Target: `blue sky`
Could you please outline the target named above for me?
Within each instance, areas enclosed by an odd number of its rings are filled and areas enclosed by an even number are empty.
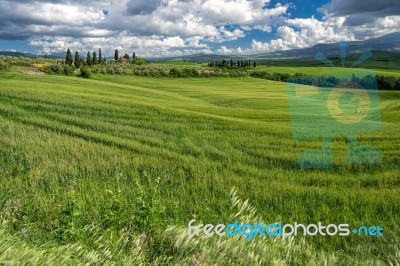
[[[358,0],[291,0],[123,0],[47,0],[41,1],[19,0],[0,0],[1,11],[0,16],[0,50],[27,52],[46,54],[62,52],[69,48],[83,52],[96,50],[101,47],[106,55],[111,55],[115,49],[130,53],[134,51],[144,57],[171,56],[200,53],[237,54],[256,54],[298,48],[309,47],[319,43],[327,43],[342,40],[362,40],[399,31],[400,19],[400,0],[364,0],[361,5]]]

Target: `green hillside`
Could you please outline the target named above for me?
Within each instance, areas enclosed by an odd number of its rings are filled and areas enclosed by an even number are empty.
[[[184,251],[173,245],[174,241],[165,237],[167,226],[175,225],[185,229],[191,218],[203,223],[229,223],[233,213],[230,192],[233,186],[241,199],[248,199],[264,220],[307,223],[348,223],[355,226],[380,225],[386,230],[383,237],[318,237],[294,238],[294,243],[305,241],[304,256],[296,262],[289,259],[291,252],[300,252],[285,246],[278,250],[277,244],[266,242],[266,249],[250,249],[254,253],[275,250],[265,264],[275,261],[297,265],[332,261],[363,265],[373,259],[388,263],[399,263],[400,225],[400,91],[380,91],[383,131],[360,135],[360,142],[380,148],[384,160],[378,165],[349,165],[346,160],[346,138],[338,137],[334,142],[334,168],[327,170],[306,170],[297,166],[301,151],[320,148],[320,141],[297,141],[292,138],[286,84],[248,77],[240,78],[181,79],[136,77],[121,75],[94,75],[93,79],[46,75],[42,76],[0,71],[0,194],[1,218],[0,264],[17,258],[29,264],[56,262],[73,265],[85,262],[92,264],[186,264],[204,253],[200,246]],[[304,68],[300,69],[276,68],[275,72],[296,72],[321,74],[320,69]],[[204,259],[208,265],[218,262],[228,265],[243,258],[219,261],[211,256]],[[400,76],[399,71],[389,74]]]

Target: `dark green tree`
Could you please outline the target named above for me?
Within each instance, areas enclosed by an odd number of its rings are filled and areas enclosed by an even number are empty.
[[[119,54],[117,49],[116,48],[114,57],[115,61],[118,61],[119,59]]]
[[[80,68],[81,64],[81,60],[80,58],[79,53],[80,52],[76,51],[74,60],[74,64],[77,69]]]
[[[97,57],[96,52],[93,52],[92,63],[93,61],[92,65],[96,65],[97,63]]]
[[[133,51],[132,60],[133,65],[136,61],[137,57],[136,58],[136,53],[134,52]]]
[[[65,61],[66,64],[71,65],[72,65],[73,61],[72,55],[70,50],[68,47]]]
[[[89,51],[88,51],[86,59],[86,66],[91,66],[92,62],[91,56]]]
[[[256,62],[254,62],[253,65],[254,68],[258,67],[257,66]]]
[[[102,62],[102,57],[103,59],[102,55],[102,52],[100,48],[99,48],[98,63],[101,64]]]

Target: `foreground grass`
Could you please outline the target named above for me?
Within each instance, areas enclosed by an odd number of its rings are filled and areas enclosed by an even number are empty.
[[[389,263],[398,258],[400,205],[400,172],[398,167],[400,160],[400,111],[399,92],[381,92],[381,105],[384,125],[381,132],[361,136],[361,142],[378,147],[384,155],[382,165],[347,165],[345,138],[335,139],[335,168],[330,170],[303,170],[298,167],[298,156],[301,151],[320,147],[319,141],[299,142],[292,140],[285,84],[248,78],[232,79],[156,79],[121,76],[96,76],[94,81],[54,76],[32,76],[15,73],[0,73],[1,86],[0,91],[0,203],[3,235],[8,243],[25,243],[27,250],[37,250],[43,244],[62,249],[69,245],[78,245],[89,252],[98,247],[97,238],[103,237],[112,252],[123,252],[127,258],[138,257],[142,262],[179,263],[178,252],[165,243],[164,230],[170,225],[184,226],[193,218],[205,223],[231,223],[230,187],[237,187],[239,195],[251,201],[265,220],[307,223],[348,223],[354,226],[378,224],[385,228],[385,236],[380,238],[365,237],[329,238],[318,237],[305,239],[312,250],[345,257],[350,256],[359,261],[376,259]],[[129,247],[121,248],[119,238],[127,236]]]

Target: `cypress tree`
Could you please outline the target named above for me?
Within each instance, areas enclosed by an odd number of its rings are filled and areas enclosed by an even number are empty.
[[[86,61],[86,66],[91,66],[92,61],[91,56],[89,51],[88,50]]]
[[[133,52],[132,59],[132,60],[133,65],[136,61],[136,54],[137,53]]]
[[[256,68],[257,65],[255,61],[253,64],[254,69],[255,68]]]
[[[79,54],[79,53],[80,52],[76,51],[74,60],[74,64],[76,68],[80,68],[81,64],[81,60]]]
[[[72,55],[70,50],[68,47],[67,51],[65,63],[69,65],[72,65],[73,61]]]
[[[98,62],[100,65],[102,62],[102,53],[100,47],[99,49]]]
[[[114,57],[115,61],[118,61],[119,59],[119,54],[117,49],[116,48]]]
[[[93,56],[92,59],[93,65],[96,65],[97,63],[97,57],[96,52],[93,52]]]

